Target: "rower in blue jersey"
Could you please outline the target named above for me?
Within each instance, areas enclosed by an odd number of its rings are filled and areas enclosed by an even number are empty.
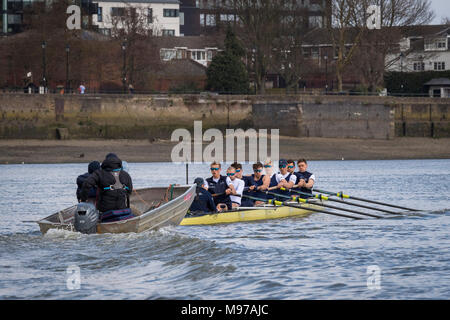
[[[297,179],[296,175],[289,172],[287,168],[288,164],[287,160],[283,159],[280,159],[279,163],[279,167],[280,171],[279,173],[275,175],[275,180],[277,183],[277,187],[280,188],[291,189],[295,184],[297,180]],[[287,190],[276,190],[276,192],[275,193],[286,196],[290,196],[290,192]],[[276,197],[281,201],[286,201],[287,198],[280,197]]]
[[[212,172],[212,177],[206,179],[208,186],[208,190],[211,194],[213,196],[217,211],[221,212],[232,209],[232,203],[229,194],[226,193],[226,191],[229,187],[227,183],[227,176],[223,176],[220,174],[221,170],[221,164],[214,161],[210,166],[211,174]]]
[[[263,174],[263,164],[260,162],[256,162],[258,163],[253,164],[253,169],[254,173],[249,177],[250,185],[248,189],[247,194],[254,197],[265,199],[267,195],[263,192],[269,188],[270,180],[268,176]],[[255,206],[259,206],[265,203],[261,201],[254,201],[253,204]]]
[[[306,159],[300,158],[297,163],[299,171],[294,174],[297,176],[298,181],[295,190],[302,191],[300,192],[308,193],[312,194],[312,189],[314,185],[316,179],[314,174],[310,172],[307,171],[308,164]],[[304,195],[300,195],[303,199],[307,197]]]

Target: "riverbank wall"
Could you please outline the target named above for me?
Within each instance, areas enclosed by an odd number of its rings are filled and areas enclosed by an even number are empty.
[[[170,138],[172,131],[178,128],[192,129],[195,121],[202,121],[203,129],[214,128],[223,130],[230,128],[280,129],[280,135],[298,137],[393,139],[397,137],[426,137],[439,138],[450,137],[450,99],[430,98],[411,98],[356,96],[318,96],[302,95],[272,96],[174,95],[70,95],[4,94],[0,94],[0,139],[147,139],[151,141]]]

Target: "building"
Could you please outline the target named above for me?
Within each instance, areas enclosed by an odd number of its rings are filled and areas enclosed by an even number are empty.
[[[437,71],[441,71],[450,70],[450,26],[446,25],[431,25],[429,26],[417,26],[407,30],[401,40],[397,49],[386,57],[386,61],[393,61],[391,65],[387,68],[387,71],[408,72]]]
[[[223,37],[212,37],[184,36],[186,37],[170,38],[162,38],[157,41],[160,53],[161,62],[165,63],[176,60],[190,60],[204,67],[208,67],[215,55],[220,51],[220,47],[223,43]]]
[[[124,28],[131,19],[135,20],[131,23],[138,24],[143,29],[150,31],[153,35],[162,36],[180,36],[180,19],[179,15],[180,9],[180,5],[178,0],[132,0],[128,1],[122,0],[116,0],[96,1],[92,2],[98,5],[98,12],[92,16],[92,25],[97,27],[102,34],[110,35],[115,28],[120,29]]]
[[[23,16],[26,9],[31,7],[34,0],[1,0],[0,7],[1,11],[0,20],[0,34],[11,34],[19,32],[23,30]]]
[[[450,79],[446,78],[437,78],[431,80],[424,84],[424,85],[428,90],[429,96],[432,97],[450,98]]]
[[[239,23],[239,18],[232,6],[233,0],[226,1],[222,0],[197,0],[196,4],[199,9],[198,13],[199,13],[200,34],[205,35],[210,35],[215,33],[220,30],[220,26],[227,23]],[[323,28],[327,26],[331,21],[331,0],[293,0],[297,1],[298,7],[305,12],[305,29],[318,27]]]
[[[179,15],[180,25],[180,36],[194,36],[200,34],[200,9],[198,5],[198,0],[180,0],[180,11]]]

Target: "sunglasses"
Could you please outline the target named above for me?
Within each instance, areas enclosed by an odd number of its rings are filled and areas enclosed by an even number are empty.
[[[291,169],[295,167],[293,165],[289,165],[289,166],[287,167]]]
[[[239,173],[241,170],[242,169],[236,169],[236,173]]]
[[[279,168],[286,168],[286,165],[279,165]]]
[[[216,171],[220,170],[220,168],[210,168],[211,171]]]
[[[234,176],[236,174],[234,173],[227,173],[227,176]]]
[[[273,166],[270,165],[264,165],[265,168],[269,168]]]
[[[262,169],[255,169],[254,172],[258,172],[258,173],[262,172]]]

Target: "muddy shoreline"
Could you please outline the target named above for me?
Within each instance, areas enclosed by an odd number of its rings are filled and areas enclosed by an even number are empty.
[[[113,152],[130,162],[162,162],[171,161],[171,152],[176,143],[169,141],[159,141],[151,142],[147,140],[0,140],[0,164],[29,163],[82,163],[94,160],[101,161],[108,152]],[[390,140],[342,139],[318,138],[302,138],[280,137],[280,157],[296,159],[301,157],[311,160],[375,160],[398,159],[450,159],[450,139],[410,138],[398,138]]]

